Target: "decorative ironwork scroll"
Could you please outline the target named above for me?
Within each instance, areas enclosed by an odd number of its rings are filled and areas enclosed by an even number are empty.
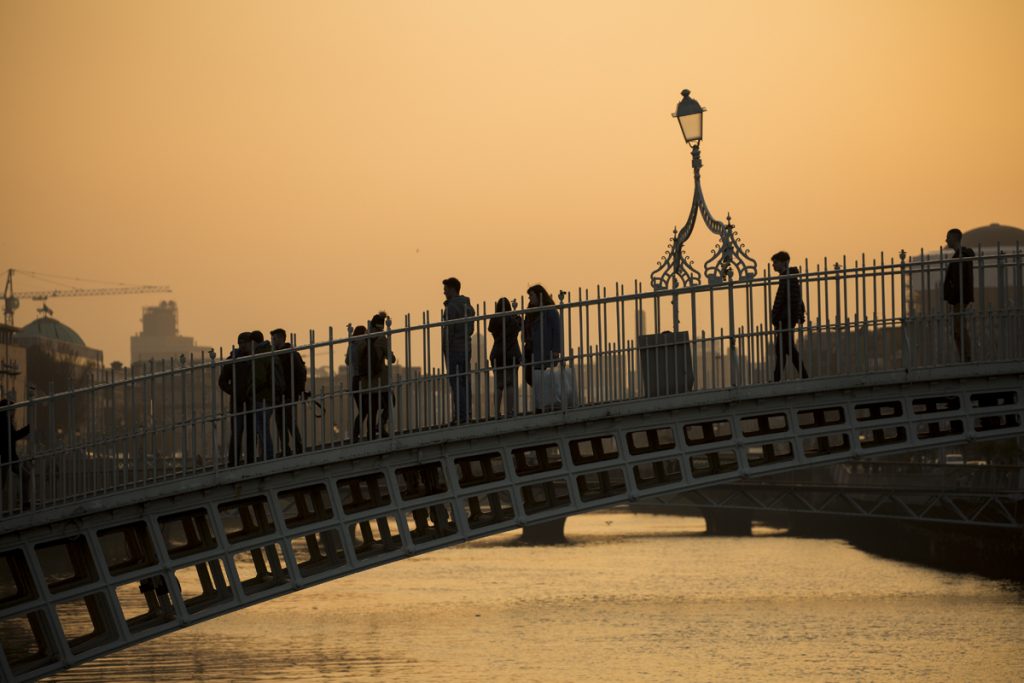
[[[687,220],[682,229],[674,228],[670,245],[656,268],[651,274],[651,285],[656,290],[666,289],[672,286],[692,287],[701,284],[702,277],[689,256],[684,253],[684,245],[691,235],[695,226],[698,212],[709,231],[718,236],[720,241],[710,257],[704,264],[704,271],[708,284],[714,285],[732,281],[751,280],[757,273],[757,264],[741,241],[729,215],[725,224],[714,218],[704,200],[700,180],[701,157],[698,145],[691,150],[695,181],[693,199]]]

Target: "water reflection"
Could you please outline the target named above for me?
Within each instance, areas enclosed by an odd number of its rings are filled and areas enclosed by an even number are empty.
[[[564,546],[526,547],[505,535],[406,560],[268,602],[145,643],[55,677],[60,681],[233,681],[508,680],[765,680],[824,679],[1023,680],[1024,668],[1018,644],[1024,621],[1021,591],[1005,583],[935,571],[869,556],[841,541],[798,539],[763,531],[751,538],[707,538],[700,520],[609,511],[570,518],[566,531],[574,542]]]

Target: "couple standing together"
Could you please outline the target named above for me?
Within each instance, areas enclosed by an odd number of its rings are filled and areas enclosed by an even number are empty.
[[[495,313],[487,325],[493,341],[489,359],[494,372],[495,408],[500,417],[503,405],[505,417],[516,415],[518,387],[518,366],[525,363],[524,378],[528,384],[533,384],[533,371],[552,366],[562,354],[562,323],[551,296],[541,284],[528,288],[529,308],[549,307],[542,311],[526,312],[525,319],[515,312],[509,300],[501,297],[496,304]],[[461,283],[455,276],[443,280],[445,302],[442,317],[442,355],[451,389],[453,405],[453,424],[468,423],[472,416],[472,403],[470,373],[471,341],[474,330],[473,318],[476,314],[469,298],[461,293]],[[523,337],[522,351],[519,344],[520,332]]]

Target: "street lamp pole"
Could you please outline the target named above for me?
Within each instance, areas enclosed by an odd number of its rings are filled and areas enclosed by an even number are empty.
[[[674,228],[669,247],[656,268],[651,274],[651,285],[656,290],[664,290],[670,286],[677,291],[679,283],[684,288],[701,285],[702,275],[694,266],[693,262],[684,252],[684,244],[690,238],[699,214],[708,230],[719,237],[719,242],[704,265],[704,275],[710,285],[750,280],[756,275],[757,264],[740,240],[728,214],[726,224],[714,218],[707,206],[702,193],[700,171],[702,164],[700,152],[700,143],[702,139],[703,109],[695,99],[691,98],[689,90],[682,90],[682,97],[673,116],[677,121],[686,142],[691,148],[692,166],[694,174],[694,193],[687,221],[682,229]],[[678,332],[678,303],[676,294],[673,299],[674,317],[674,329]]]

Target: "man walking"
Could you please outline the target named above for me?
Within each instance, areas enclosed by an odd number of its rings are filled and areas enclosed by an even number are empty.
[[[450,277],[442,281],[445,301],[442,319],[445,323],[442,328],[442,357],[446,365],[453,403],[453,423],[467,423],[471,417],[469,363],[471,356],[471,337],[473,333],[473,322],[458,322],[465,318],[471,318],[476,314],[468,297],[461,295],[461,283],[456,277]]]
[[[802,298],[802,292],[799,280],[799,268],[789,266],[790,256],[786,251],[780,251],[772,256],[772,268],[780,275],[780,279],[771,311],[771,322],[775,331],[775,341],[776,359],[773,380],[777,382],[781,380],[782,372],[787,357],[791,357],[794,367],[800,371],[801,377],[805,379],[809,376],[794,342],[794,327],[805,321],[805,308]]]
[[[967,362],[971,361],[971,341],[967,329],[966,310],[974,300],[973,271],[973,259],[976,255],[971,248],[962,245],[962,230],[955,228],[948,230],[945,243],[954,253],[947,268],[943,287],[944,299],[949,305],[952,313],[953,333],[959,359]]]
[[[296,425],[297,401],[304,398],[307,378],[307,367],[300,353],[293,349],[291,344],[286,342],[286,331],[280,327],[271,331],[271,345],[276,352],[276,359],[283,382],[282,386],[275,387],[276,391],[275,401],[277,405],[275,412],[275,422],[279,441],[284,454],[301,453],[303,449],[302,436]]]

